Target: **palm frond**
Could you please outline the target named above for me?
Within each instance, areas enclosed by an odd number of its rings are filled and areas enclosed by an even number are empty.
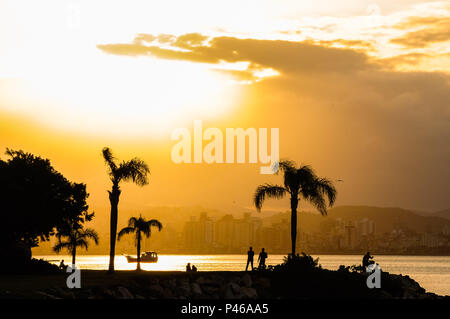
[[[317,186],[321,193],[325,195],[328,199],[329,205],[330,207],[334,205],[337,195],[337,191],[332,182],[328,179],[325,178],[321,178],[317,180]]]
[[[107,164],[111,174],[114,174],[117,168],[117,166],[115,162],[115,159],[110,148],[108,147],[104,147],[102,151],[102,154],[104,159]]]
[[[303,183],[307,183],[315,179],[316,177],[316,175],[313,169],[308,165],[301,165],[299,169],[296,170],[296,175],[299,180],[303,181]]]
[[[76,243],[76,247],[85,248],[87,251],[88,249],[88,241],[84,238],[80,238],[78,239],[77,239]]]
[[[72,243],[70,242],[63,242],[59,241],[53,248],[53,250],[57,253],[61,252],[61,250],[66,249],[67,249],[71,250],[72,246]]]
[[[334,204],[336,197],[337,192],[332,183],[332,182],[325,178],[320,178],[314,177],[314,179],[307,181],[302,185],[301,194],[304,199],[312,203],[318,210],[322,215],[327,215],[327,207],[325,197],[327,197],[330,207]]]
[[[139,223],[139,219],[135,217],[131,217],[130,219],[129,217],[128,223],[128,227],[135,228],[137,228],[137,226]]]
[[[126,227],[122,229],[118,234],[118,240],[120,240],[122,236],[126,235],[127,234],[133,233],[136,229],[133,227]]]
[[[266,197],[273,198],[281,198],[285,195],[287,191],[284,187],[277,185],[267,184],[263,184],[265,185],[260,185],[256,190],[254,196],[254,203],[257,210],[260,211],[262,207],[262,205]]]
[[[163,226],[161,222],[155,219],[152,219],[148,221],[148,223],[150,226],[157,227],[160,232],[163,227]]]
[[[96,245],[97,244],[98,246],[99,241],[99,237],[97,232],[94,229],[88,228],[86,229],[80,233],[80,237],[78,238],[89,239],[93,239]]]
[[[118,179],[127,180],[131,180],[139,186],[143,186],[148,184],[148,179],[147,174],[149,174],[150,170],[147,164],[143,160],[136,158],[131,159],[133,160],[127,161],[123,161],[119,166],[116,171]]]

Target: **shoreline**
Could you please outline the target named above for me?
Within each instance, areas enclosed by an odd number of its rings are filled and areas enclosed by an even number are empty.
[[[246,272],[242,271],[218,271],[189,273],[181,271],[147,271],[123,270],[117,271],[112,275],[103,270],[81,270],[81,289],[68,289],[66,283],[68,274],[63,273],[47,274],[0,275],[0,299],[161,299],[268,299],[303,298],[310,299],[325,298],[350,299],[450,299],[450,296],[442,296],[428,292],[410,277],[382,272],[381,289],[369,289],[366,285],[366,274],[327,270],[318,268],[310,271],[292,273],[261,271]]]

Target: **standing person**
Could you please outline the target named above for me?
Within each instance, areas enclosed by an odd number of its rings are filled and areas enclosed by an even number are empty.
[[[251,270],[253,270],[254,266],[253,267],[254,256],[254,252],[251,246],[249,247],[249,251],[247,252],[248,256],[246,268],[246,272],[248,269],[249,264],[251,264]]]
[[[265,269],[266,266],[265,261],[268,256],[267,253],[266,253],[264,248],[262,248],[262,250],[259,255],[258,259],[259,263],[259,268],[261,269]]]

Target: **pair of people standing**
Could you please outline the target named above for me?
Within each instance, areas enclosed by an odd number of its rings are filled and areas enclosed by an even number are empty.
[[[266,268],[266,266],[265,262],[268,257],[267,253],[263,247],[259,255],[258,260],[259,264],[258,268],[262,269]],[[251,247],[250,247],[248,252],[247,253],[248,257],[247,261],[246,270],[247,272],[249,264],[251,265],[251,270],[253,270],[254,254],[253,248]]]

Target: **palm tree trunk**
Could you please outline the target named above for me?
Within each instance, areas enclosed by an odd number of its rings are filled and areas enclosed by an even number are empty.
[[[297,227],[297,212],[298,200],[296,195],[295,197],[291,197],[291,231],[292,251],[292,256],[295,256],[296,252],[296,247]]]
[[[75,244],[72,250],[72,266],[75,265],[76,255],[76,247]]]
[[[109,193],[109,197],[111,206],[110,227],[110,253],[109,268],[108,272],[113,273],[114,269],[115,247],[117,234],[118,209],[119,198],[121,193],[119,188],[117,184],[113,184],[112,191],[108,191]]]
[[[137,270],[140,270],[141,268],[140,264],[141,258],[141,235],[140,230],[137,230]]]

